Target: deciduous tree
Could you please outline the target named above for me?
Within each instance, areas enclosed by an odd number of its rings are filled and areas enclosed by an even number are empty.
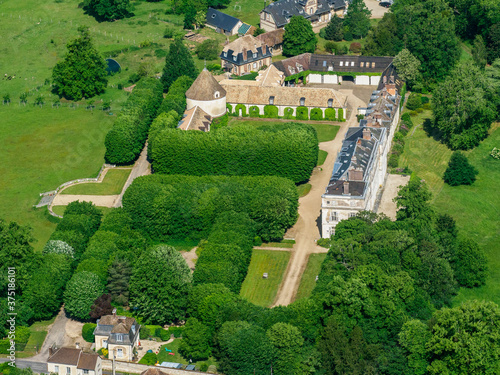
[[[312,26],[310,21],[301,16],[292,16],[289,23],[285,29],[283,40],[283,54],[286,56],[295,56],[307,52],[312,53],[316,50],[317,40],[316,36],[313,31]]]
[[[67,44],[68,52],[65,56],[63,61],[57,63],[53,70],[52,77],[55,90],[59,96],[74,100],[79,100],[84,97],[89,98],[104,92],[107,82],[106,62],[98,52],[92,42],[88,28],[81,25],[78,29],[80,36],[76,39],[71,41]]]
[[[104,288],[98,276],[93,273],[84,270],[83,272],[75,273],[67,285],[64,295],[65,311],[71,316],[77,319],[84,320],[90,319],[90,315],[89,315],[92,305],[96,298],[102,294]]]
[[[352,0],[349,5],[346,15],[344,19],[344,24],[353,35],[356,38],[362,38],[366,36],[370,28],[370,21],[371,11],[368,9],[363,0]]]
[[[420,69],[421,63],[409,50],[405,48],[394,57],[393,64],[397,71],[398,75],[402,80],[406,82],[409,88],[415,85],[421,78],[421,74]]]
[[[195,361],[204,360],[209,358],[211,354],[211,339],[212,335],[208,327],[195,318],[189,318],[186,323],[183,333],[183,339],[179,347],[179,351],[183,356],[185,358],[191,358]]]
[[[144,321],[151,324],[164,324],[178,321],[184,318],[188,292],[191,285],[192,276],[189,268],[181,254],[174,247],[161,245],[145,250],[134,267],[130,283],[130,305],[135,308],[140,315],[144,317]]]
[[[112,21],[117,19],[121,19],[132,15],[131,11],[132,8],[128,0],[84,0],[84,8],[87,12],[93,16],[99,21]]]

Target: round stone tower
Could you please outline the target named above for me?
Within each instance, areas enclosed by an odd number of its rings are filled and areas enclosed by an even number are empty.
[[[218,117],[224,115],[226,112],[226,92],[222,86],[218,83],[209,71],[205,67],[193,83],[191,87],[186,91],[187,110],[189,110],[196,106],[200,107],[204,111],[212,117]]]

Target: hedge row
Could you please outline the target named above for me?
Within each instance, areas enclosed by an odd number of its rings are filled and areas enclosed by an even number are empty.
[[[150,135],[149,157],[152,162],[152,167],[155,172],[167,174],[183,174],[199,176],[208,175],[250,176],[271,175],[289,178],[297,183],[308,180],[313,169],[316,165],[318,154],[318,142],[316,132],[310,125],[290,123],[272,127],[264,126],[258,128],[251,126],[229,127],[206,133],[202,132],[188,132],[175,129],[165,129],[160,132],[155,132]]]
[[[255,223],[249,217],[247,213],[230,211],[224,213],[219,216],[209,236],[208,241],[201,245],[198,250],[200,254],[193,276],[194,284],[211,283],[222,283],[229,289],[235,293],[239,293],[242,284],[246,276],[250,262],[255,234]]]
[[[151,121],[155,118],[157,110],[163,97],[162,94],[163,89],[160,81],[152,78],[144,78],[139,81],[125,104],[123,109],[117,118],[112,128],[105,137],[105,145],[106,149],[105,158],[108,163],[119,164],[129,164],[135,160],[139,155],[145,143]]]
[[[256,233],[266,241],[282,238],[286,229],[293,225],[297,219],[298,195],[295,185],[292,181],[279,177],[245,177],[205,176],[201,177],[178,175],[162,175],[157,174],[136,178],[123,197],[123,209],[130,215],[134,227],[154,240],[164,240],[168,238],[189,239],[197,239],[206,238],[217,217],[222,213],[228,211],[245,212],[256,224]]]
[[[338,118],[336,115],[336,110],[333,108],[329,108],[325,109],[325,114],[323,117],[323,111],[319,108],[312,108],[309,115],[308,107],[296,107],[296,116],[293,115],[294,109],[290,107],[285,107],[283,118],[287,119],[308,120],[322,121],[323,120],[344,122],[346,121],[343,117],[344,110],[342,108],[338,109]],[[245,105],[241,104],[236,105],[233,113],[233,107],[229,104],[226,105],[228,114],[234,116],[249,117],[276,118],[281,118],[278,114],[278,107],[274,105],[268,105],[264,106],[264,112],[262,115],[258,106],[250,106],[248,109],[248,115]]]
[[[193,82],[193,79],[187,76],[180,76],[170,87],[168,93],[163,100],[159,109],[158,112],[160,114],[164,112],[169,112],[173,110],[177,113],[180,121],[180,117],[184,112],[186,108],[186,99],[185,95],[186,91],[190,88]]]
[[[394,169],[398,167],[400,155],[403,153],[404,149],[405,141],[405,137],[413,126],[413,123],[411,119],[410,114],[407,112],[402,115],[401,120],[398,131],[395,133],[388,161],[388,167],[394,171],[392,172],[397,172],[410,173],[407,167],[399,171]]]

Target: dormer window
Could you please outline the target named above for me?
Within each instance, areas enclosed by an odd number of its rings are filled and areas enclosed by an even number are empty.
[[[342,68],[343,64],[343,61],[340,61],[340,65]]]
[[[351,62],[351,66],[354,67],[355,66],[355,62],[353,62],[355,61]]]
[[[116,334],[116,341],[119,342],[123,342],[123,334]]]
[[[365,67],[364,66],[364,62],[361,62],[360,65],[361,68]]]
[[[375,62],[372,62],[371,67],[374,68],[375,68]]]
[[[223,52],[223,56],[226,57],[227,57],[227,52]]]
[[[214,97],[217,99],[220,97],[220,93],[221,92],[217,91],[214,93]]]
[[[305,104],[305,97],[301,97],[303,98],[300,98],[300,106],[304,106]]]
[[[328,100],[328,107],[331,108],[332,108],[333,104],[333,99],[331,98],[329,99]]]
[[[237,61],[237,56],[233,56],[233,60],[236,61]]]
[[[257,58],[257,52],[256,54],[254,51],[253,56],[254,59]]]
[[[270,96],[269,99],[269,105],[274,105],[274,98],[275,98],[274,96]]]

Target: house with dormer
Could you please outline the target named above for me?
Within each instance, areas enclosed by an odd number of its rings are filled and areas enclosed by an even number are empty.
[[[47,361],[47,368],[49,373],[60,375],[102,375],[102,362],[100,357],[95,353],[86,353],[77,346],[76,348],[63,347],[58,349],[49,348],[49,357]]]
[[[272,62],[272,53],[270,47],[263,43],[262,41],[251,35],[245,35],[226,45],[225,46],[220,56],[222,69],[235,75],[241,76],[260,69],[264,66],[269,66]]]
[[[134,356],[133,352],[135,347],[139,345],[139,334],[140,326],[134,318],[116,315],[116,309],[114,309],[112,315],[106,315],[97,320],[97,326],[94,331],[96,351],[102,348],[109,350],[109,358],[114,358],[123,361],[132,361]]]
[[[347,8],[347,4],[346,0],[280,0],[272,2],[260,12],[260,27],[266,31],[272,31],[284,27],[289,23],[292,16],[301,16],[310,21],[313,27],[326,25],[335,14],[342,17]]]

